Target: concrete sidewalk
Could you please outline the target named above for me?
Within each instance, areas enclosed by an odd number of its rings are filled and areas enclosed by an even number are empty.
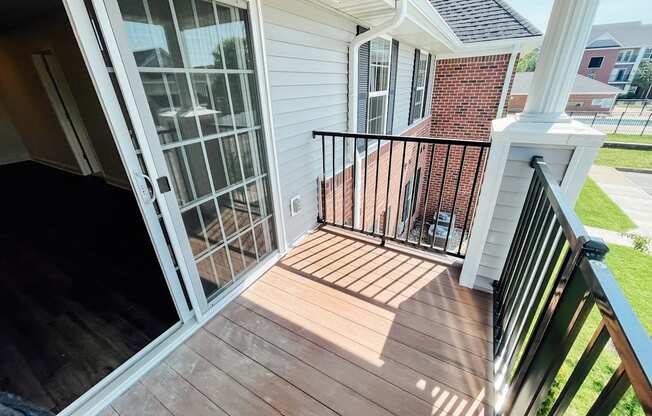
[[[594,165],[591,169],[589,175],[599,186],[623,211],[638,227],[630,232],[645,236],[652,239],[652,195],[648,194],[644,189],[635,182],[625,173],[621,172],[614,168]],[[604,238],[607,242],[611,242],[617,244],[622,244],[623,239],[618,233],[602,230],[600,232],[596,229],[595,235]]]

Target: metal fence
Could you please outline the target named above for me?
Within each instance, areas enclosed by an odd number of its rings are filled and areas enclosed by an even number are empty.
[[[490,143],[481,141],[315,131],[312,136],[321,142],[322,158],[322,174],[317,184],[320,194],[318,221],[380,238],[383,245],[387,240],[421,249],[443,253],[464,258]]]
[[[614,133],[643,136],[644,135],[652,135],[652,111],[644,110],[646,111],[632,110],[628,111],[614,112],[609,113],[591,112],[572,112],[569,114],[573,119],[577,120],[605,133]]]
[[[501,277],[494,290],[495,360],[495,382],[498,392],[498,413],[508,415],[535,415],[548,394],[561,367],[593,306],[597,304],[602,320],[548,414],[558,416],[564,414],[607,343],[610,339],[622,362],[589,410],[588,415],[609,415],[631,384],[646,414],[652,414],[652,342],[619,288],[613,276],[603,261],[608,249],[604,243],[589,236],[542,159],[536,156],[532,161],[533,177]]]

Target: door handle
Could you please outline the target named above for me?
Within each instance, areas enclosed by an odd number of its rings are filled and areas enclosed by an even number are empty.
[[[154,184],[150,177],[148,175],[144,174],[139,171],[135,171],[134,174],[138,177],[143,179],[138,183],[138,190],[140,193],[143,200],[146,204],[153,204],[156,199]]]

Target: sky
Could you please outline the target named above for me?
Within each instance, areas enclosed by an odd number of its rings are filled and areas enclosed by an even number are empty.
[[[600,3],[594,24],[612,23],[628,21],[641,21],[644,23],[652,23],[652,0],[600,0]],[[542,31],[545,31],[553,0],[504,0]]]

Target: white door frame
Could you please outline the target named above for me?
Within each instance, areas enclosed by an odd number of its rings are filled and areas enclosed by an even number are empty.
[[[90,0],[98,16],[100,27],[95,27],[82,0],[62,0],[71,25],[122,159],[126,166],[129,180],[137,195],[138,204],[142,213],[182,322],[174,326],[92,388],[59,414],[63,416],[92,415],[97,413],[114,400],[211,318],[274,265],[287,250],[287,241],[282,207],[280,201],[280,186],[274,137],[262,22],[262,13],[259,0],[227,0],[222,3],[240,6],[249,5],[253,47],[261,102],[261,111],[274,210],[278,249],[253,269],[235,285],[226,290],[222,296],[212,302],[209,310],[200,302],[189,279],[187,258],[183,257],[183,243],[188,244],[184,227],[179,237],[178,230],[169,225],[175,223],[183,227],[180,215],[171,210],[166,202],[166,195],[176,201],[172,192],[161,194],[157,186],[153,186],[155,199],[159,205],[163,222],[168,227],[170,243],[177,260],[183,281],[187,288],[192,310],[186,302],[163,232],[144,178],[132,142],[132,134],[141,148],[145,166],[150,175],[155,178],[165,175],[166,171],[161,172],[157,167],[162,165],[155,163],[146,138],[146,127],[139,114],[124,63],[120,57],[116,39],[110,27],[103,0]],[[102,50],[96,35],[99,30],[103,31],[106,49],[111,57],[115,74],[118,80],[134,131],[130,132],[103,57]],[[194,259],[190,255],[190,267],[195,268]]]
[[[93,146],[73,95],[57,58],[51,49],[32,54],[32,58],[38,75],[45,89],[46,93],[65,136],[68,142],[79,167],[83,175],[89,175],[103,170]]]
[[[112,64],[126,103],[145,161],[150,172],[157,172],[156,177],[171,177],[163,153],[154,121],[150,112],[149,105],[136,62],[130,47],[119,7],[116,0],[91,0],[98,20]],[[272,136],[270,102],[267,85],[267,79],[263,71],[264,59],[260,38],[262,31],[260,12],[255,1],[248,2],[240,1],[235,3],[236,7],[244,8],[248,5],[253,42],[254,56],[258,80],[258,92],[261,102],[263,125],[272,194],[276,220],[275,224],[279,251],[284,252],[286,248],[285,228],[279,198],[279,183],[276,153]],[[200,319],[214,304],[219,303],[219,297],[209,304],[205,296],[176,197],[174,192],[160,193],[157,188],[157,195],[160,199],[164,221],[174,236],[170,235],[184,280],[194,294],[193,305]]]

